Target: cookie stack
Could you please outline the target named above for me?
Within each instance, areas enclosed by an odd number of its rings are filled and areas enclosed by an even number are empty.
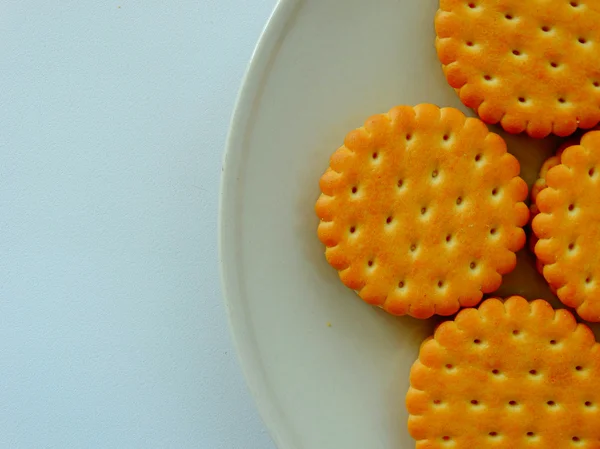
[[[501,286],[503,276],[516,268],[516,252],[526,245],[525,227],[531,219],[530,247],[535,251],[539,271],[562,302],[585,320],[600,323],[600,131],[591,131],[600,121],[600,0],[441,0],[436,19],[436,49],[449,85],[480,118],[467,117],[458,110],[427,104],[398,107],[367,119],[363,127],[350,132],[334,154],[320,182],[321,194],[315,208],[320,221],[317,235],[326,247],[326,259],[338,271],[341,281],[367,302],[395,315],[408,315],[420,319],[458,314],[450,321],[445,321],[423,345],[411,373],[411,386],[408,393],[409,429],[419,448],[526,448],[600,447],[600,347],[587,325],[577,323],[570,310],[555,310],[544,300],[529,302],[520,297],[483,299]],[[519,161],[507,151],[506,143],[499,135],[489,131],[487,124],[500,124],[508,133],[527,133],[530,137],[569,136],[557,153],[544,164],[531,193],[531,211],[525,203],[529,189],[521,177]]]

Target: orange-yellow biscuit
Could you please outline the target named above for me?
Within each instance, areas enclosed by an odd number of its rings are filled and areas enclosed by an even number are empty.
[[[547,187],[546,180],[546,175],[549,170],[555,166],[560,164],[560,158],[565,149],[571,146],[579,144],[579,140],[569,140],[561,145],[555,155],[552,156],[544,162],[540,170],[538,178],[531,189],[531,204],[530,208],[531,214],[531,218],[533,218],[540,212],[535,202],[538,194]]]
[[[574,135],[569,138],[560,145],[555,155],[551,156],[543,163],[536,181],[532,186],[530,195],[531,199],[530,212],[530,221],[540,212],[536,203],[537,195],[547,187],[546,180],[546,173],[555,166],[560,164],[560,159],[565,149],[571,146],[579,144],[582,136],[580,135]],[[534,233],[532,234],[529,240],[529,248],[533,253],[538,240]],[[540,273],[543,273],[543,264],[537,259],[537,268]],[[595,126],[594,130],[598,130],[600,128]]]
[[[462,102],[476,111],[483,121],[491,124],[500,123],[506,131],[513,133],[527,132],[532,137],[541,138],[553,133],[560,136],[571,135],[577,128],[590,129],[600,121],[600,26],[600,0],[440,0],[440,7],[435,20],[437,38],[436,43],[437,51],[449,84],[458,91]]]
[[[527,197],[527,186],[519,176],[520,167],[517,159],[506,151],[506,144],[500,136],[489,132],[484,123],[475,118],[467,118],[459,110],[426,105],[402,106],[368,119],[363,127],[347,134],[344,145],[331,156],[330,166],[319,182],[322,193],[315,206],[320,220],[317,234],[326,247],[327,261],[338,270],[342,281],[368,303],[381,307],[393,314],[427,318],[435,314],[448,315],[455,313],[462,306],[473,306],[481,301],[483,293],[493,292],[501,285],[502,276],[515,268],[516,253],[526,243],[523,227],[528,221],[528,208],[522,201]]]
[[[463,309],[453,321],[447,321],[439,326],[432,337],[422,344],[418,361],[412,367],[407,406],[410,415],[408,425],[410,433],[417,440],[416,449],[457,449],[502,448],[519,449],[600,448],[600,346],[587,326],[576,322],[568,310],[554,310],[546,301],[538,300],[531,303],[520,297],[512,297],[503,302],[498,299],[485,300],[478,309]]]
[[[560,163],[547,171],[545,178],[547,187],[538,193],[535,200],[540,213],[532,220],[532,228],[538,240],[534,250],[543,268],[543,275],[565,305],[578,309],[577,313],[587,321],[600,322],[600,131],[592,131],[583,136],[580,145],[571,146],[565,149],[560,158]]]
[[[580,142],[583,134],[578,132],[561,143],[555,155],[548,158],[543,164],[538,175],[538,179],[531,188],[531,204],[530,208],[532,220],[539,212],[536,203],[537,194],[547,187],[546,180],[545,181],[547,171],[560,163],[560,159],[565,149],[571,146],[578,145]],[[600,130],[600,127],[596,126],[592,130]]]
[[[541,167],[538,178],[531,189],[530,219],[533,220],[539,212],[536,202],[538,194],[547,187],[546,180],[546,175],[548,171],[555,166],[560,164],[560,158],[564,150],[570,146],[575,145],[579,143],[579,139],[570,139],[560,146],[556,154],[547,159]],[[532,234],[529,240],[529,247],[532,252],[535,252],[535,246],[538,240],[534,233]],[[536,267],[539,272],[543,274],[543,265],[538,258],[536,261]]]

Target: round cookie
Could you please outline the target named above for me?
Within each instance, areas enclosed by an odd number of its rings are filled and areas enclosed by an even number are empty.
[[[563,152],[568,147],[579,143],[579,139],[570,139],[560,146],[556,154],[547,159],[542,166],[539,173],[538,178],[531,188],[531,192],[530,219],[532,220],[539,214],[539,210],[537,206],[536,201],[538,194],[547,187],[546,180],[546,173],[552,168],[560,164],[560,159]],[[533,233],[529,240],[529,247],[532,252],[535,252],[535,246],[539,240]],[[536,259],[536,267],[540,274],[543,274],[543,265],[539,259]]]
[[[565,149],[560,158],[560,164],[549,169],[545,176],[547,187],[537,194],[536,203],[539,213],[532,221],[532,229],[538,239],[534,252],[543,266],[543,275],[565,305],[575,308],[583,319],[594,322],[600,321],[600,209],[598,201],[600,197],[600,131],[592,131],[583,136],[580,145],[571,146]]]
[[[501,285],[502,275],[512,271],[517,263],[515,254],[525,243],[524,226],[528,219],[528,208],[522,201],[527,197],[527,186],[519,176],[520,167],[517,159],[506,151],[506,144],[500,136],[489,132],[484,123],[475,118],[468,118],[456,109],[423,104],[415,107],[401,106],[368,119],[363,127],[348,133],[344,145],[331,156],[330,166],[320,180],[321,195],[316,204],[316,211],[319,218],[318,236],[326,246],[326,259],[338,271],[342,281],[368,303],[381,307],[392,314],[428,318],[435,314],[452,315],[461,307],[477,305],[485,294],[494,291]]]
[[[596,50],[600,42],[600,0],[440,0],[440,8],[435,18],[437,52],[449,84],[457,90],[463,103],[476,111],[483,121],[490,124],[500,123],[505,130],[511,133],[527,132],[531,137],[540,138],[553,133],[560,136],[571,135],[577,128],[590,129],[600,121],[600,52]]]
[[[418,360],[412,367],[409,390],[406,401],[409,414],[408,426],[418,449],[449,448],[461,449],[486,448],[596,448],[600,447],[600,348],[588,326],[576,322],[568,310],[554,310],[546,301],[538,300],[531,303],[520,297],[512,297],[503,302],[498,299],[487,299],[476,309],[462,309],[453,321],[447,321],[438,327],[433,336],[422,344]]]
[[[568,141],[562,144],[557,151],[556,154],[548,158],[543,164],[539,173],[538,178],[531,188],[531,203],[530,210],[532,220],[540,212],[535,202],[539,193],[547,187],[546,180],[546,173],[552,168],[560,164],[560,159],[565,149],[571,146],[579,144],[579,139],[573,140],[569,139]]]

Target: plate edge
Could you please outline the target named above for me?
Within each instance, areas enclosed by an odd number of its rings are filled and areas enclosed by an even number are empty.
[[[226,267],[236,249],[230,236],[235,234],[236,225],[225,219],[232,194],[238,181],[235,176],[239,172],[240,164],[234,165],[230,156],[236,153],[242,156],[244,141],[248,133],[252,118],[251,114],[256,103],[260,98],[262,87],[269,72],[269,63],[277,53],[281,43],[285,38],[290,25],[305,0],[278,0],[262,32],[248,64],[234,107],[222,161],[222,170],[219,197],[218,218],[218,253],[222,295],[226,310],[230,333],[236,353],[242,369],[246,383],[255,402],[260,415],[278,449],[299,449],[292,439],[292,432],[278,430],[289,427],[281,421],[280,416],[273,407],[274,401],[270,392],[265,391],[264,384],[255,373],[262,371],[262,365],[256,361],[257,357],[249,357],[253,352],[246,336],[250,330],[241,317],[236,319],[236,310],[231,301],[230,284],[234,281],[238,284],[237,271],[232,273]],[[234,207],[231,213],[236,212]]]

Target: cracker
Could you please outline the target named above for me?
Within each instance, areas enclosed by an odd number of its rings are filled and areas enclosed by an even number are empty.
[[[448,315],[455,313],[462,306],[473,306],[480,302],[482,295],[499,289],[503,275],[513,270],[516,264],[515,252],[522,248],[525,242],[523,227],[528,221],[528,208],[522,201],[527,197],[527,185],[518,175],[520,168],[517,159],[506,151],[506,145],[500,136],[489,132],[484,123],[475,118],[467,118],[459,110],[423,104],[415,107],[401,106],[368,119],[363,127],[347,134],[344,145],[331,156],[330,166],[319,182],[322,193],[315,206],[320,220],[317,234],[326,247],[326,259],[336,268],[343,283],[357,292],[362,299],[393,314],[427,318],[435,314]]]
[[[535,246],[535,253],[543,267],[543,275],[564,304],[574,308],[583,319],[594,322],[600,321],[600,211],[598,199],[600,195],[600,131],[591,131],[583,136],[581,144],[568,147],[561,155],[559,164],[548,170],[545,176],[547,187],[536,195],[536,204],[540,212],[532,221],[532,229],[539,240]]]
[[[511,133],[527,132],[532,137],[541,138],[553,133],[560,136],[571,135],[577,128],[590,129],[600,121],[600,53],[596,50],[600,42],[600,0],[440,0],[440,7],[435,20],[437,37],[436,48],[449,84],[458,91],[462,102],[475,110],[483,121],[490,124],[500,123],[505,130]]]
[[[571,146],[579,144],[579,140],[570,140],[567,142],[562,144],[559,148],[556,154],[548,158],[543,164],[539,173],[538,178],[531,189],[531,204],[530,208],[531,214],[531,218],[533,218],[540,212],[535,202],[538,194],[547,187],[546,180],[546,175],[549,170],[557,165],[559,165],[561,156],[565,149]]]
[[[600,444],[600,347],[588,326],[578,323],[568,310],[555,310],[545,301],[539,299],[529,304],[523,297],[511,297],[504,302],[495,298],[484,301],[479,308],[462,310],[453,321],[447,321],[439,326],[432,337],[422,344],[418,360],[412,367],[409,390],[406,401],[409,414],[408,428],[411,434],[417,441],[416,449],[451,448],[459,449],[490,448],[599,448]]]
[[[547,187],[546,180],[546,175],[548,171],[555,166],[560,164],[560,158],[564,150],[570,146],[575,145],[579,143],[579,139],[570,139],[562,144],[561,145],[556,154],[547,159],[543,164],[541,168],[537,179],[531,189],[530,219],[532,220],[539,214],[539,210],[537,206],[536,201],[538,194]],[[529,239],[529,247],[532,252],[535,252],[535,246],[539,240],[533,233]],[[536,258],[536,267],[539,273],[543,275],[543,268],[544,266],[540,260]],[[551,288],[555,294],[556,292]]]

